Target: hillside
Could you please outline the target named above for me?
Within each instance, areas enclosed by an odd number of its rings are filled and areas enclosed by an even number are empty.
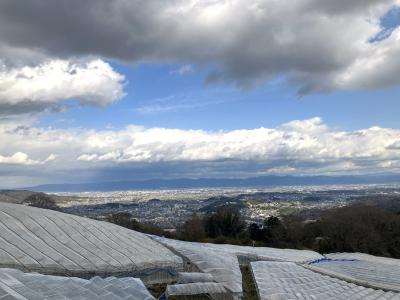
[[[30,196],[36,194],[34,195],[38,195],[41,193],[36,191],[28,190],[0,190],[0,203],[4,203],[23,204],[26,199]],[[47,196],[48,196],[54,200],[58,205],[61,205],[65,202],[67,202],[71,200],[72,196],[65,196],[51,195],[47,194]]]
[[[21,204],[22,204],[27,197],[33,194],[35,194],[35,192],[26,190],[0,190],[0,202],[8,203]]]

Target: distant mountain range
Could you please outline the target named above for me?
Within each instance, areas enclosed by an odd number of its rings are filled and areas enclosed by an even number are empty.
[[[400,175],[380,175],[348,176],[265,176],[242,179],[219,179],[211,178],[189,179],[156,179],[140,181],[95,182],[91,183],[67,184],[49,184],[23,188],[31,191],[54,192],[73,192],[96,191],[117,191],[145,189],[168,189],[191,188],[207,188],[230,187],[261,187],[284,186],[299,186],[322,185],[347,184],[375,184],[400,183]]]

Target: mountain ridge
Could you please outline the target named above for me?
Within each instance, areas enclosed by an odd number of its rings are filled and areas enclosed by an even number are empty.
[[[290,186],[332,185],[337,184],[373,184],[400,183],[400,174],[393,174],[389,175],[357,175],[335,176],[277,176],[273,175],[235,179],[211,178],[204,178],[192,179],[188,178],[174,179],[160,179],[138,180],[112,181],[81,183],[51,184],[45,184],[21,188],[21,190],[26,190],[46,192],[75,192],[98,191],[118,191],[142,189],[170,189],[193,188],[255,187]]]

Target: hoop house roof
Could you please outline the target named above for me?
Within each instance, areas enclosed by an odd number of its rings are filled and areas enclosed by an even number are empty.
[[[400,294],[378,290],[351,283],[317,273],[291,262],[273,262],[262,261],[251,263],[251,268],[256,284],[257,291],[261,300],[274,299],[337,299],[341,300],[354,299],[400,299]]]
[[[99,274],[100,275],[107,275],[129,273],[144,273],[159,269],[166,269],[177,270],[181,268],[182,260],[162,245],[142,234],[113,224],[75,216],[53,211],[13,204],[0,203],[0,267],[8,267],[15,268],[25,271],[35,271],[46,274],[74,275],[78,276]]]
[[[380,289],[390,290],[400,292],[400,270],[399,266],[379,263],[370,261],[352,260],[343,259],[337,260],[325,259],[308,264],[307,268],[318,272],[324,274],[362,285]]]
[[[396,266],[400,269],[400,259],[391,258],[376,256],[368,254],[356,252],[354,253],[335,253],[325,254],[326,257],[333,259],[354,259],[358,260],[371,262],[375,263],[386,264]]]
[[[273,248],[269,247],[259,247],[241,246],[226,244],[204,244],[209,247],[231,253],[237,256],[246,256],[255,260],[287,261],[290,262],[302,263],[319,259],[323,258],[323,256],[316,252],[308,250],[284,249]]]
[[[203,294],[216,295],[223,295],[227,293],[227,292],[223,284],[212,282],[200,282],[196,283],[178,284],[172,285],[168,285],[166,291],[167,297],[176,296],[180,296],[199,295]]]
[[[227,290],[233,295],[238,296],[243,293],[242,282],[242,275],[240,269],[238,260],[235,255],[209,247],[205,244],[179,241],[175,240],[157,237],[152,237],[154,238],[172,249],[186,259],[192,264],[197,267],[198,271],[210,274],[215,282],[223,284]]]
[[[25,273],[21,271],[13,269],[0,269],[0,299],[7,299],[29,300],[58,299],[63,300],[74,299],[87,300],[100,299],[151,300],[156,300],[147,290],[141,280],[134,278],[120,278],[112,277],[106,278],[94,277],[89,280],[73,277],[66,277],[46,275],[35,273]]]

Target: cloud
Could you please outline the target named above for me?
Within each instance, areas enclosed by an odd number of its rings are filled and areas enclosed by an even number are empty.
[[[192,66],[190,65],[184,65],[180,67],[179,68],[172,71],[171,70],[171,74],[177,74],[182,76],[186,74],[192,73],[194,71]]]
[[[40,111],[47,108],[60,109],[61,105],[67,100],[74,99],[78,100],[82,105],[89,105],[104,106],[112,103],[124,96],[123,87],[124,77],[113,70],[111,66],[105,62],[100,60],[93,60],[85,62],[72,62],[65,60],[50,60],[33,67],[28,66],[9,68],[4,65],[0,65],[0,114],[6,115],[23,113],[33,111]]]
[[[338,89],[362,89],[381,88],[400,84],[399,69],[398,31],[391,31],[372,44],[371,40],[386,29],[380,22],[381,18],[396,5],[400,5],[399,0],[362,0],[348,1],[312,0],[286,1],[264,0],[176,0],[172,1],[154,0],[145,1],[101,0],[80,1],[76,0],[47,0],[24,3],[12,0],[2,0],[0,4],[0,53],[5,60],[16,64],[25,59],[30,62],[38,59],[44,55],[51,57],[85,57],[89,55],[126,62],[180,63],[184,65],[206,65],[212,68],[207,81],[233,83],[241,87],[249,87],[282,75],[297,86],[300,94],[331,91]]]
[[[233,89],[208,89],[196,92],[197,93],[188,92],[184,92],[176,94],[172,94],[166,97],[158,98],[146,101],[147,102],[135,108],[135,112],[142,115],[152,115],[175,112],[190,110],[200,110],[205,107],[209,106],[222,104],[236,101],[237,97]]]
[[[399,79],[395,74],[400,71],[400,59],[396,59],[400,56],[400,27],[391,32],[391,37],[382,41],[378,44],[375,43],[371,45],[364,55],[358,58],[344,71],[336,76],[335,82],[337,87],[341,88],[360,89],[374,89],[384,87],[394,86],[399,84]]]
[[[24,174],[29,174],[30,170],[36,170],[33,176],[36,181],[39,172],[50,182],[59,178],[63,180],[104,180],[104,174],[113,174],[111,178],[116,179],[127,174],[141,178],[156,176],[165,178],[172,177],[212,177],[255,176],[263,174],[349,174],[353,173],[362,174],[377,172],[400,172],[400,153],[398,149],[400,130],[376,127],[352,131],[342,131],[329,127],[318,117],[307,120],[297,120],[272,128],[261,128],[241,130],[221,131],[188,130],[159,128],[146,128],[132,125],[120,130],[62,129],[47,129],[28,126],[15,126],[15,124],[0,124],[0,139],[8,142],[0,144],[0,163],[30,165],[30,169],[24,169]],[[17,167],[1,168],[8,174],[15,172]]]
[[[30,159],[27,154],[21,152],[17,152],[10,156],[4,156],[0,155],[0,164],[11,164],[24,165],[28,165],[41,164],[39,163],[41,162]]]
[[[400,150],[400,140],[396,140],[398,141],[395,141],[391,144],[387,146],[387,149],[392,150]]]

